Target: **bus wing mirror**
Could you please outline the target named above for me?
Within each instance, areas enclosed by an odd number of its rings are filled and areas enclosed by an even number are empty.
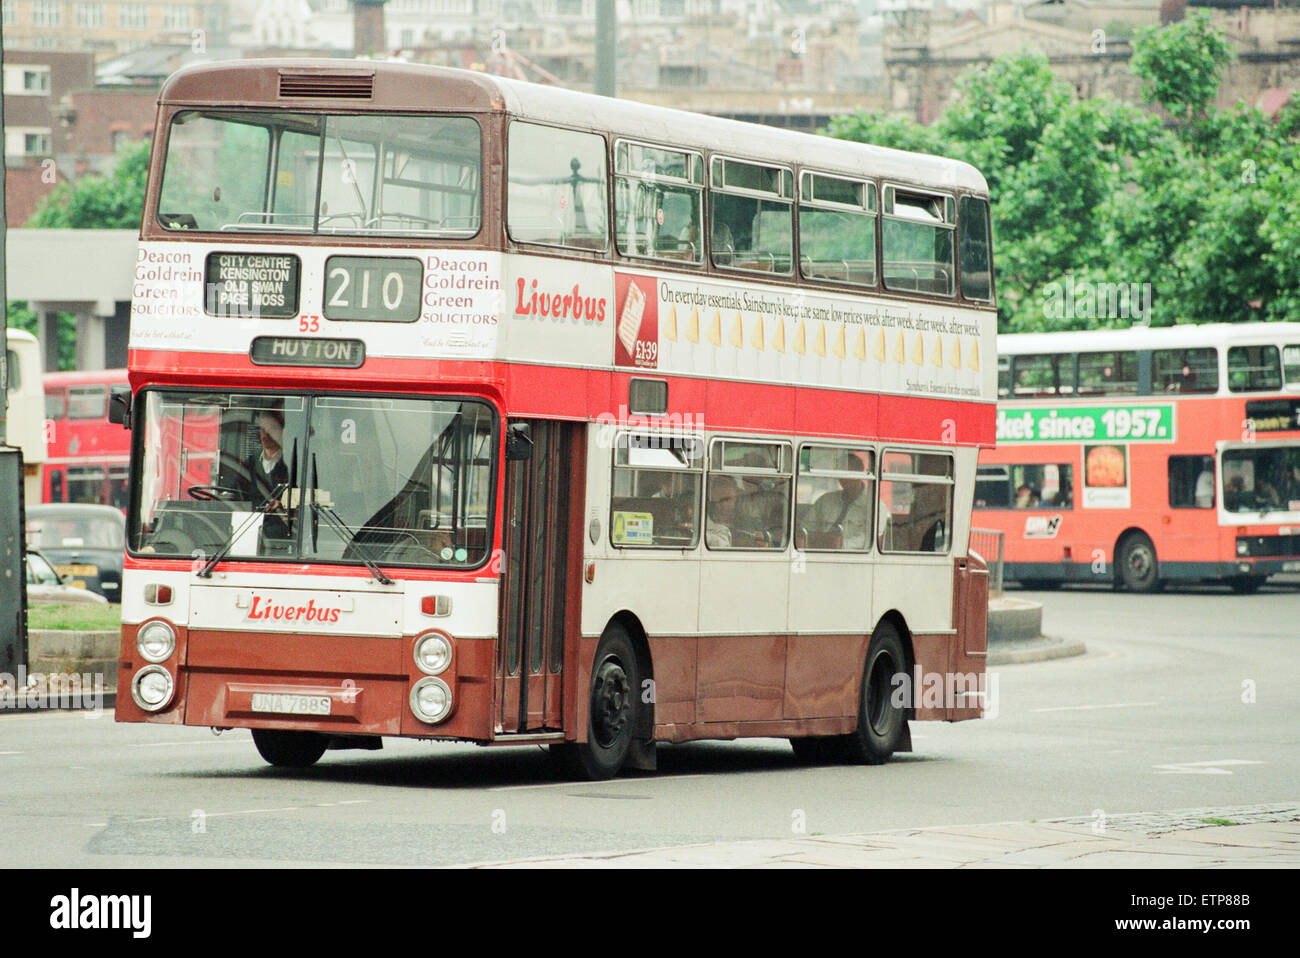
[[[132,398],[129,389],[114,388],[111,394],[108,409],[108,418],[110,422],[121,425],[125,428],[129,429],[131,425],[131,414]]]
[[[513,461],[523,461],[531,459],[534,445],[531,436],[530,426],[525,423],[513,423],[508,426],[506,441],[506,459]]]

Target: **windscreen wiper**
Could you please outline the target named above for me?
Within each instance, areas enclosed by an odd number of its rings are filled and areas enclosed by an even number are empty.
[[[265,516],[272,504],[277,503],[290,484],[286,482],[280,484],[263,503],[260,507],[252,511],[242,524],[232,532],[218,551],[204,566],[196,575],[201,578],[210,578],[215,566],[226,557],[233,545],[252,525],[259,515]]]
[[[325,518],[337,534],[346,537],[344,541],[357,546],[356,554],[381,584],[391,585],[395,582],[367,555],[364,544],[357,543],[356,538],[357,533],[350,529],[330,506],[318,501],[312,501],[312,509],[316,514]]]

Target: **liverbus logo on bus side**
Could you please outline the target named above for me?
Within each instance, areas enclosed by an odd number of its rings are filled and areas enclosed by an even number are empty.
[[[581,286],[575,283],[573,287],[560,292],[540,289],[538,279],[532,279],[530,284],[523,276],[516,279],[517,301],[514,312],[516,316],[525,316],[538,318],[567,319],[590,322],[604,322],[609,307],[605,296],[584,296]]]

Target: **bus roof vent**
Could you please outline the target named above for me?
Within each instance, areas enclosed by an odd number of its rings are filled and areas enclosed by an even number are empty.
[[[279,75],[279,97],[284,98],[325,98],[359,100],[367,100],[372,98],[374,76],[372,72],[362,73],[344,73],[340,72],[318,73],[281,71]]]

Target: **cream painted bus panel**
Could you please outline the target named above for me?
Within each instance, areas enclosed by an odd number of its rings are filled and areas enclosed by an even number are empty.
[[[910,631],[914,633],[938,632],[952,629],[951,595],[953,572],[951,557],[945,556],[930,560],[917,560],[904,557],[886,557],[876,566],[874,574],[874,611],[877,616],[892,608],[897,609],[903,616]]]
[[[853,559],[826,553],[807,553],[792,568],[790,579],[790,601],[788,630],[793,633],[870,634],[874,623],[872,616],[872,585],[875,569],[869,558]]]

